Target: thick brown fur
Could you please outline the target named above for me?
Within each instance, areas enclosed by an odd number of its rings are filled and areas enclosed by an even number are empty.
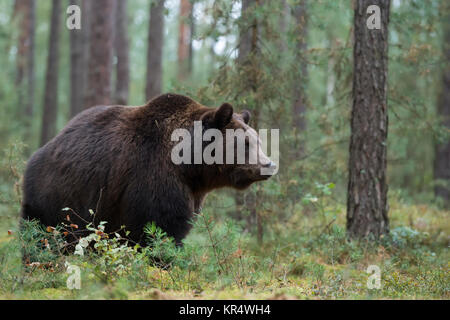
[[[207,193],[216,188],[228,186],[242,188],[262,178],[245,175],[245,165],[174,165],[171,160],[171,150],[175,143],[171,141],[171,134],[175,128],[192,129],[194,120],[202,120],[205,128],[218,128],[223,131],[227,128],[246,128],[250,113],[235,114],[231,105],[225,104],[218,108],[208,108],[187,97],[174,94],[163,94],[145,105],[136,107],[114,106],[100,106],[88,109],[72,119],[56,137],[34,153],[28,163],[24,179],[24,197],[21,216],[26,219],[38,219],[46,226],[55,226],[64,221],[66,214],[62,209],[69,207],[81,217],[72,216],[72,221],[81,228],[94,218],[88,209],[96,210],[94,223],[107,220],[106,231],[111,232],[125,226],[131,240],[144,244],[143,229],[146,223],[153,221],[178,243],[188,234],[193,213],[198,211]]]

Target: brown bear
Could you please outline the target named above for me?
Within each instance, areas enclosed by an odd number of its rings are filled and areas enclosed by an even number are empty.
[[[106,232],[114,232],[123,226],[130,232],[128,238],[145,246],[144,226],[152,221],[180,244],[189,231],[191,225],[189,221],[200,209],[207,193],[216,188],[226,187],[245,188],[254,182],[267,179],[271,175],[261,175],[259,168],[264,167],[275,167],[274,163],[259,151],[257,164],[229,164],[192,164],[186,163],[176,164],[171,160],[172,149],[178,143],[171,138],[174,130],[182,128],[192,132],[195,121],[201,121],[202,129],[215,128],[222,133],[225,141],[225,129],[242,129],[255,135],[256,131],[248,126],[250,115],[248,111],[234,114],[232,105],[226,103],[218,108],[206,107],[185,96],[174,94],[164,94],[152,100],[145,105],[136,107],[114,106],[99,106],[88,109],[73,118],[59,134],[33,154],[28,163],[24,177],[22,215],[23,219],[36,219],[46,226],[55,226],[65,221],[67,213],[62,208],[69,208],[77,214],[70,219],[82,229],[89,222],[107,221]],[[89,213],[90,209],[96,214]]]

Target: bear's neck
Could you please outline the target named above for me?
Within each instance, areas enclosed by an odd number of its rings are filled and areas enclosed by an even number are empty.
[[[185,182],[190,188],[194,194],[206,194],[212,191],[212,190],[228,186],[229,183],[224,174],[219,171],[217,167],[213,166],[199,165],[190,164],[192,165],[186,165],[181,167],[182,175],[184,178]]]

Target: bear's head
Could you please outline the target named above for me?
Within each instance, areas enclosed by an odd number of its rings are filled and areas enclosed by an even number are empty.
[[[240,113],[235,113],[233,108],[229,103],[224,103],[218,108],[213,109],[209,108],[205,109],[194,122],[194,126],[189,130],[191,145],[190,151],[193,161],[188,172],[195,173],[196,182],[202,190],[202,186],[208,189],[227,186],[239,189],[245,189],[253,183],[270,178],[276,172],[276,166],[263,151],[262,142],[255,129],[249,126],[250,112],[245,110]]]

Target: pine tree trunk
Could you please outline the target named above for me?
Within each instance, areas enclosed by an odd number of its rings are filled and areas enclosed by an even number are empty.
[[[240,65],[244,65],[251,51],[252,41],[251,42],[252,34],[251,30],[252,26],[249,26],[247,20],[248,10],[256,0],[242,0],[241,13],[241,23],[240,30],[239,47],[239,51],[237,61]]]
[[[116,82],[115,103],[123,105],[128,105],[129,89],[129,50],[128,29],[127,4],[127,0],[117,0],[116,15],[115,48],[117,58],[117,77]]]
[[[16,80],[16,85],[18,92],[19,103],[21,114],[19,115],[25,115],[27,118],[32,116],[34,101],[34,53],[35,31],[35,0],[16,0],[14,4],[14,19],[18,22],[17,26],[20,28],[17,48],[16,69],[17,67]],[[24,99],[26,95],[28,99]]]
[[[35,40],[36,18],[36,0],[28,0],[29,2],[29,46],[27,64],[27,82],[28,86],[27,95],[28,96],[27,103],[25,111],[25,115],[28,120],[28,127],[32,126],[31,125],[31,120],[33,116],[34,110],[35,88]],[[27,129],[30,130],[30,128]]]
[[[189,18],[191,14],[192,7],[189,0],[180,0],[180,19],[179,23],[178,46],[178,78],[180,81],[184,80],[188,77],[189,73],[189,64],[190,56],[189,58],[190,48],[190,44],[191,34]]]
[[[23,81],[25,73],[28,47],[29,28],[28,23],[29,22],[28,18],[29,8],[27,0],[16,0],[14,4],[14,18],[17,22],[18,26],[20,30],[19,35],[17,48],[16,63],[16,87],[18,88],[19,98],[19,104],[22,108],[23,102]]]
[[[191,2],[192,7],[190,11],[189,21],[190,25],[189,24],[190,28],[189,49],[189,54],[188,69],[188,73],[192,75],[193,69],[193,61],[194,57],[193,52],[193,43],[195,32],[195,23],[194,12],[195,0],[192,0],[192,4]]]
[[[387,101],[388,44],[388,27],[390,4],[390,0],[357,0],[354,15],[354,59],[353,82],[353,105],[351,119],[351,131],[347,212],[347,230],[350,237],[357,238],[363,238],[372,235],[377,238],[389,231],[386,173],[386,162],[388,124]],[[381,10],[381,29],[368,29],[366,22],[369,16],[366,12],[369,5],[378,5]]]
[[[249,14],[249,9],[256,0],[242,0],[241,13],[241,23],[239,33],[239,51],[237,59],[237,62],[240,68],[245,68],[248,59],[251,52],[252,44],[252,27],[249,27],[246,19]],[[244,193],[235,190],[234,195],[234,202],[236,206],[237,217],[243,217],[242,213],[244,202]],[[251,230],[251,226],[256,218],[255,216],[255,212],[250,211],[250,215],[247,220],[247,230]],[[255,204],[255,201],[251,201],[254,199],[249,199],[249,204]],[[246,72],[243,74],[247,74]]]
[[[440,12],[445,12],[444,19],[444,46],[443,55],[445,62],[445,68],[442,75],[442,86],[438,100],[437,113],[438,117],[441,119],[441,123],[446,130],[450,131],[450,49],[450,23],[449,19],[450,7],[448,1],[444,1],[443,8]],[[434,177],[436,180],[435,195],[442,198],[446,207],[450,207],[450,189],[449,185],[450,181],[450,142],[448,139],[445,141],[436,141],[435,146]]]
[[[333,106],[335,102],[334,93],[336,82],[335,68],[336,62],[336,58],[334,54],[330,54],[328,58],[327,69],[327,77],[326,94],[325,105],[329,107]],[[333,37],[331,33],[329,33],[328,36],[328,42],[332,52],[334,51],[334,42]]]
[[[85,76],[87,67],[86,47],[86,31],[89,27],[85,22],[85,15],[88,15],[89,11],[84,5],[84,1],[78,0],[70,0],[69,5],[76,5],[83,9],[81,16],[82,21],[80,30],[76,29],[69,31],[71,53],[70,51],[71,67],[70,76],[71,80],[70,113],[70,117],[74,116],[83,110],[85,84],[86,80]]]
[[[242,0],[240,28],[239,51],[237,61],[238,67],[242,69],[242,73],[245,74],[245,86],[244,91],[256,93],[258,86],[258,75],[260,62],[258,37],[261,31],[258,19],[255,17],[254,12],[260,5],[264,5],[263,1],[255,0]],[[260,187],[256,187],[254,193],[249,196],[246,205],[248,206],[250,214],[247,220],[247,229],[252,230],[255,224],[258,244],[262,245],[264,232],[263,225],[263,218],[260,213],[260,200],[262,193]],[[258,129],[259,115],[260,111],[257,107],[252,109],[252,126]],[[243,203],[243,195],[236,193],[235,196],[236,210],[241,210],[240,204]]]
[[[86,102],[84,107],[87,108],[97,105],[111,105],[111,89],[112,85],[111,81],[112,67],[113,39],[114,34],[113,30],[114,12],[114,1],[106,0],[96,0],[91,2],[90,31],[90,52],[88,68],[88,90]]]
[[[307,67],[304,56],[307,48],[307,9],[306,0],[302,0],[295,9],[295,14],[297,42],[297,51],[296,53],[297,57],[296,61],[300,62],[300,69],[298,73],[296,73],[296,78],[294,82],[295,87],[294,88],[293,117],[293,123],[295,131],[297,156],[300,156],[304,151],[304,147],[300,141],[299,136],[302,133],[306,131],[306,121],[305,117],[306,109],[306,91]]]
[[[83,73],[82,77],[83,77],[84,84],[82,88],[82,103],[81,107],[80,112],[86,108],[85,103],[88,96],[88,83],[89,71],[90,45],[90,37],[91,33],[90,29],[92,4],[91,0],[82,0],[82,7],[83,12],[82,16],[83,34]]]
[[[247,23],[246,19],[248,12],[247,11],[254,0],[242,0],[241,13],[241,19],[242,19],[240,27],[239,50],[237,60],[239,67],[245,67],[248,58],[251,51],[251,30],[247,27]],[[236,213],[237,211],[236,217],[241,220],[243,219],[242,212],[244,208],[244,193],[235,190],[234,194],[235,206]],[[249,216],[247,220],[247,230],[250,230],[251,224],[251,216]]]
[[[152,5],[150,9],[150,19],[148,39],[147,64],[146,96],[148,100],[160,94],[162,90],[162,58],[164,38],[163,34],[164,28],[164,0],[159,0],[157,3]]]
[[[58,101],[58,83],[59,61],[59,43],[61,24],[62,11],[61,8],[61,0],[52,0],[52,9],[50,29],[49,50],[46,74],[46,80],[44,98],[44,104],[42,125],[40,145],[42,146],[46,143],[55,135],[56,129],[56,125]]]
[[[256,93],[258,86],[258,77],[260,62],[258,37],[260,33],[260,27],[258,19],[254,18],[250,30],[250,55],[251,59],[246,61],[250,63],[249,74],[249,86],[252,92]],[[261,247],[263,243],[263,233],[262,218],[260,210],[261,190],[260,186],[256,186],[254,201],[250,204],[251,210],[251,214],[256,223],[257,231],[257,242]],[[260,110],[257,108],[253,108],[252,112],[253,116],[253,126],[258,129],[259,127],[259,118]],[[257,8],[261,4],[259,0],[253,0],[250,5],[253,5],[253,10]],[[260,105],[257,101],[255,105]]]

